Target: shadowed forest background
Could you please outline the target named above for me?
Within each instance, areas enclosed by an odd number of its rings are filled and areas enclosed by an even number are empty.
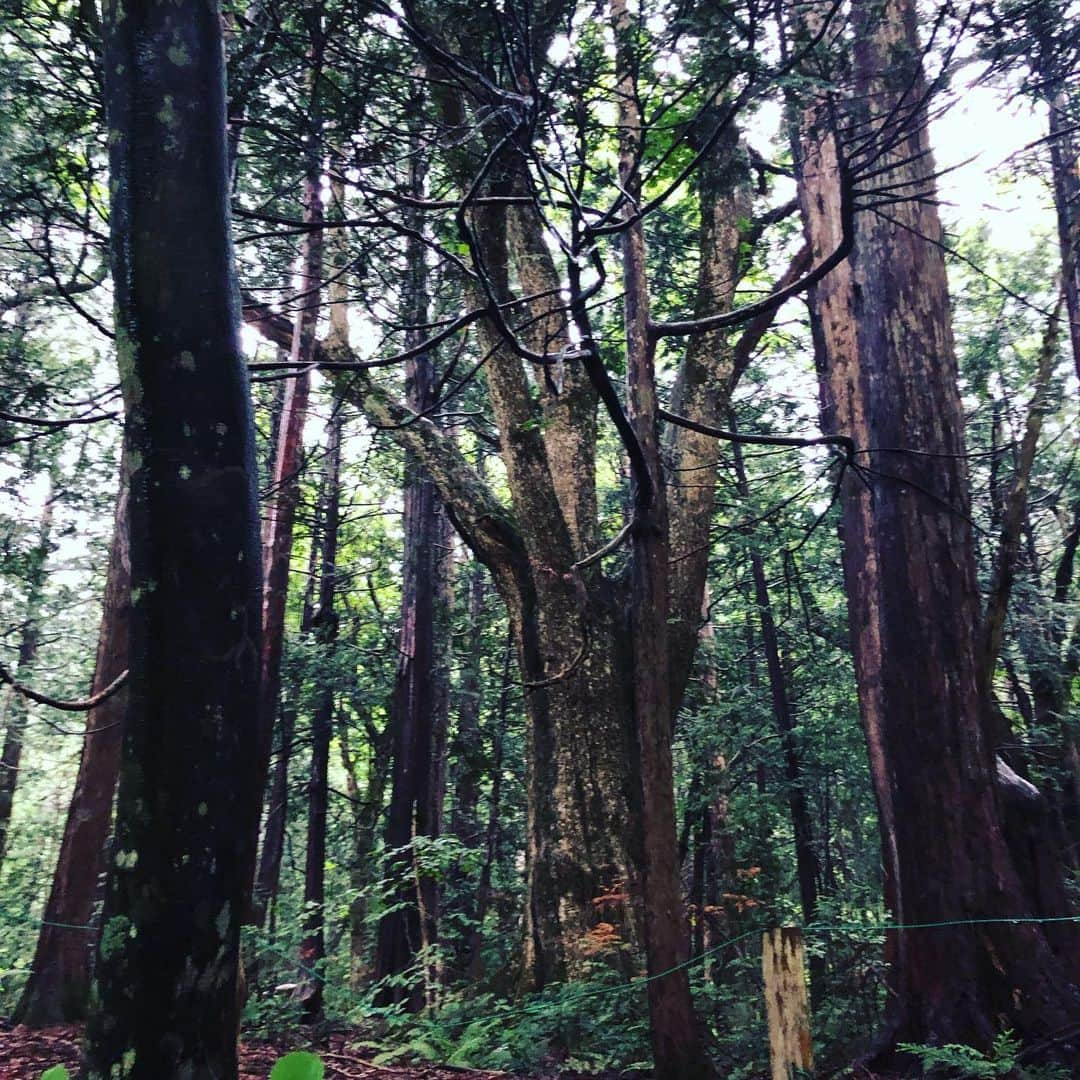
[[[528,0],[174,1],[0,0],[0,1016],[0,1071],[35,1078],[51,1063],[99,1078],[264,1076],[277,1051],[313,1047],[330,1076],[422,1062],[517,1072],[650,1070],[663,1080],[770,1075],[770,1043],[762,981],[762,931],[802,927],[814,1061],[820,1074],[994,1076],[1054,1080],[1080,1075],[1080,670],[1078,404],[1080,349],[1080,10],[1068,0],[917,3],[913,0]],[[236,1035],[260,1051],[238,1067]]]

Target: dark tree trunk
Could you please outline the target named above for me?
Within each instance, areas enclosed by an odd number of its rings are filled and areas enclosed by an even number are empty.
[[[300,677],[296,677],[283,705],[278,725],[278,755],[271,780],[266,814],[252,899],[252,924],[265,928],[268,912],[275,902],[280,884],[281,865],[284,852],[288,815],[288,777],[292,754],[301,685]],[[301,639],[312,632],[315,613],[315,592],[318,564],[321,553],[325,504],[332,494],[324,483],[321,487],[315,509],[315,518],[311,532],[307,578],[300,627]]]
[[[308,815],[304,886],[304,918],[299,957],[308,979],[303,998],[304,1018],[310,1023],[322,1017],[325,946],[325,870],[329,787],[328,782],[329,757],[334,715],[335,687],[332,682],[321,689],[311,723],[311,759],[308,789]],[[318,606],[313,619],[315,638],[328,655],[337,638],[338,622],[334,609],[337,552],[340,515],[341,409],[335,408],[330,422],[325,485],[326,494]]]
[[[987,1045],[1003,1024],[1034,1040],[1062,1030],[1080,1017],[1078,990],[1037,924],[967,923],[1041,913],[1016,869],[1004,836],[978,646],[979,606],[959,397],[943,256],[934,243],[942,232],[936,209],[924,196],[933,186],[915,8],[909,0],[888,0],[883,6],[859,0],[854,9],[854,137],[864,142],[852,165],[886,170],[872,182],[895,197],[856,217],[853,254],[816,288],[815,302],[824,430],[849,435],[865,451],[858,461],[868,472],[845,478],[843,555],[856,674],[881,827],[888,908],[899,923],[957,923],[892,935],[888,1040]],[[827,108],[804,113],[804,153],[800,154],[801,200],[815,260],[837,248],[844,219],[836,144],[827,124]]]
[[[789,695],[787,675],[784,668],[763,559],[756,547],[750,554],[754,592],[769,681],[774,720],[780,735],[785,766],[786,792],[793,829],[800,900],[805,923],[813,922],[817,907],[820,872],[820,862],[815,844],[813,823],[806,795],[801,756],[795,732],[796,724]],[[737,483],[740,494],[745,497],[749,489],[740,446],[736,442],[732,448]],[[729,428],[736,431],[735,413],[729,410]]]
[[[657,1080],[695,1080],[713,1076],[691,1000],[686,963],[689,943],[678,866],[672,752],[674,709],[668,627],[671,596],[669,576],[670,534],[665,483],[660,456],[654,344],[649,333],[649,306],[644,229],[641,221],[630,222],[622,236],[622,250],[627,368],[627,414],[644,461],[633,475],[634,528],[632,542],[630,610],[633,700],[641,794],[642,886],[651,1039]],[[631,195],[625,214],[632,216],[641,192],[637,163],[641,149],[642,117],[639,111],[631,47],[632,19],[624,0],[611,0],[611,16],[615,36],[620,128],[619,172],[622,189]]]
[[[404,540],[399,658],[390,710],[393,765],[386,837],[389,858],[385,872],[400,879],[393,910],[383,916],[379,923],[375,964],[376,980],[402,974],[414,964],[429,935],[436,932],[431,922],[433,912],[424,911],[429,925],[421,926],[421,910],[435,900],[430,890],[424,890],[416,870],[415,838],[436,836],[439,823],[434,803],[440,764],[435,757],[437,698],[436,594],[439,590],[438,544],[441,511],[437,488],[414,453],[405,450]],[[426,253],[419,227],[406,252],[405,322],[418,328],[428,321]],[[432,356],[424,353],[406,363],[406,395],[408,407],[421,414],[434,403],[435,382]],[[424,1005],[423,984],[418,983],[383,988],[378,999],[384,1003],[407,1001],[410,1009],[419,1010]],[[418,164],[414,164],[410,188],[420,198],[424,193],[424,175]],[[407,342],[413,346],[423,339],[423,331],[411,330]]]
[[[352,848],[350,870],[350,887],[354,894],[349,910],[350,956],[350,988],[355,992],[361,989],[369,973],[367,959],[371,930],[367,920],[369,907],[367,892],[373,878],[376,861],[373,856],[379,819],[382,813],[389,768],[389,730],[376,731],[372,725],[368,731],[370,746],[366,786],[362,793],[356,778],[357,773],[346,725],[342,724],[339,737],[343,766],[346,773],[347,792],[352,810]]]
[[[71,928],[91,925],[105,862],[106,843],[120,763],[123,721],[127,700],[127,690],[122,690],[88,712],[80,762],[30,976],[15,1013],[16,1021],[32,1027],[83,1020],[88,1010],[94,936],[88,932]],[[130,609],[130,561],[128,543],[127,484],[121,483],[116,507],[91,695],[99,694],[127,668]],[[127,474],[126,464],[122,462],[122,476]]]
[[[262,613],[263,638],[259,690],[259,742],[256,755],[257,783],[265,791],[269,771],[274,725],[278,714],[286,610],[295,516],[299,498],[299,478],[303,457],[303,431],[307,414],[310,385],[309,369],[303,368],[287,381],[277,428],[275,460],[271,478],[271,490],[263,532],[263,564],[265,580]],[[323,206],[321,198],[322,146],[319,97],[323,48],[321,22],[316,17],[310,24],[311,43],[308,51],[310,96],[308,115],[310,125],[305,144],[305,171],[303,187],[303,219],[306,227],[301,244],[301,269],[296,303],[297,311],[290,348],[290,364],[308,363],[314,355],[321,294],[323,257]],[[253,864],[249,869],[253,878],[256,870]]]
[[[509,712],[510,663],[513,652],[513,642],[508,640],[505,652],[497,713],[492,729],[491,784],[486,825],[484,833],[484,859],[477,889],[474,917],[475,923],[469,942],[467,971],[469,979],[474,982],[480,978],[482,971],[482,949],[484,926],[492,899],[492,882],[498,847],[505,738]]]
[[[88,1075],[156,1080],[209,1075],[236,1080],[239,930],[250,896],[253,849],[262,794],[255,782],[261,586],[255,461],[248,384],[239,340],[240,304],[233,273],[229,223],[222,35],[218,5],[181,0],[166,7],[116,1],[105,8],[105,96],[110,133],[111,219],[118,357],[127,413],[132,592],[130,674],[114,842],[97,963],[98,1003],[88,1031]]]
[[[1062,265],[1062,276],[1072,351],[1076,373],[1080,379],[1080,175],[1077,171],[1076,163],[1080,154],[1080,139],[1077,135],[1075,120],[1069,113],[1067,107],[1067,90],[1061,90],[1048,96],[1050,147],[1053,185]]]
[[[482,840],[478,815],[481,781],[485,766],[482,734],[480,724],[482,693],[481,668],[483,657],[483,613],[487,593],[484,568],[478,562],[471,568],[468,597],[468,634],[462,662],[462,672],[457,695],[457,722],[453,744],[455,767],[453,775],[453,797],[450,831],[469,847],[477,846]]]
[[[35,661],[40,641],[41,607],[46,576],[46,563],[51,549],[52,527],[54,512],[54,485],[51,477],[39,525],[37,542],[34,549],[27,584],[15,679],[26,679]],[[2,712],[3,746],[0,752],[0,868],[7,853],[14,798],[18,783],[28,714],[26,701],[13,686],[4,692]]]

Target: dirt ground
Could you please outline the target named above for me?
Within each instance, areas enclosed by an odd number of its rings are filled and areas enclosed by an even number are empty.
[[[279,1057],[294,1049],[311,1049],[320,1054],[326,1066],[325,1080],[507,1080],[512,1074],[438,1065],[401,1066],[375,1066],[364,1056],[372,1054],[370,1049],[360,1052],[350,1048],[348,1035],[331,1033],[317,1045],[308,1047],[296,1045],[295,1040],[280,1044],[263,1041],[242,1042],[240,1049],[240,1080],[267,1080],[272,1066]],[[66,1065],[74,1079],[78,1074],[82,1028],[74,1026],[61,1026],[38,1030],[0,1024],[0,1080],[38,1080],[45,1069],[55,1065]],[[547,1075],[553,1080],[586,1080],[584,1074],[554,1071]],[[588,1080],[616,1080],[616,1073],[589,1075]]]

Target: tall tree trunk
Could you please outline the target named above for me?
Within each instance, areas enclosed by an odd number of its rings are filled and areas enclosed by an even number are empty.
[[[763,558],[755,547],[751,552],[751,571],[763,647],[765,654],[774,719],[780,735],[785,765],[788,804],[793,828],[800,900],[805,923],[813,922],[817,907],[820,872],[820,862],[814,840],[814,829],[806,795],[801,757],[795,734],[796,724],[789,695],[787,675],[784,669]],[[749,488],[740,445],[736,442],[732,448],[738,490],[744,498],[749,494]],[[737,427],[734,411],[728,410],[729,428],[734,431]]]
[[[1061,1030],[1080,1016],[1080,996],[1038,925],[971,921],[1040,913],[1015,868],[1003,832],[978,646],[979,606],[959,396],[938,214],[928,194],[933,185],[915,7],[911,0],[858,1],[853,10],[854,80],[850,138],[858,148],[850,165],[879,171],[874,210],[856,215],[852,255],[817,286],[814,297],[824,431],[848,434],[863,451],[861,477],[847,474],[843,502],[843,558],[857,681],[882,834],[887,904],[898,923],[950,923],[932,930],[907,930],[892,934],[888,1039],[935,1043],[956,1042],[987,1046],[1003,1022],[1030,1039]],[[825,106],[804,112],[799,177],[804,221],[815,260],[837,248],[846,217],[837,147]]]
[[[329,795],[328,774],[336,688],[332,682],[321,689],[311,723],[311,760],[308,790],[308,816],[305,866],[303,935],[298,956],[307,974],[314,972],[303,996],[304,1017],[311,1023],[321,1017],[323,1006],[325,943],[325,873],[328,800]],[[337,639],[338,621],[334,609],[338,539],[340,516],[340,481],[342,424],[340,408],[335,407],[330,421],[326,467],[326,496],[318,606],[312,621],[317,642],[329,653]]]
[[[51,475],[39,523],[37,541],[33,550],[24,605],[15,679],[25,679],[35,662],[40,640],[41,607],[46,576],[46,565],[51,549],[54,508],[54,481]],[[5,690],[1,715],[4,732],[3,746],[0,752],[0,868],[7,853],[15,792],[18,784],[28,713],[27,702],[12,685]]]
[[[88,712],[80,762],[30,976],[14,1014],[17,1021],[32,1027],[83,1020],[88,1011],[94,938],[87,931],[71,929],[91,925],[105,862],[106,846],[120,762],[124,713],[127,705],[127,690],[121,690]],[[128,495],[124,481],[118,492],[91,695],[99,694],[127,668],[130,613],[130,559],[128,541]],[[121,474],[127,476],[126,462],[122,461]]]
[[[297,676],[286,695],[278,726],[278,754],[271,781],[252,899],[252,924],[265,928],[268,911],[275,902],[280,885],[281,866],[284,850],[288,817],[288,783],[301,685]],[[323,482],[316,500],[314,521],[311,532],[307,577],[301,618],[300,635],[302,639],[312,632],[315,613],[315,591],[327,502],[332,493]]]
[[[131,663],[115,833],[96,971],[98,1002],[88,1030],[88,1075],[163,1080],[202,1075],[236,1079],[237,983],[240,927],[249,899],[260,798],[250,760],[257,743],[257,697],[261,590],[255,460],[248,386],[238,332],[240,315],[230,244],[222,34],[218,5],[183,0],[165,7],[116,1],[104,11],[106,109],[110,132],[111,223],[118,357],[127,413],[132,592]]]
[[[310,376],[307,367],[297,367],[288,377],[278,427],[270,496],[262,535],[263,549],[264,594],[262,612],[263,639],[259,689],[259,742],[256,754],[257,781],[265,791],[269,770],[274,726],[278,715],[286,610],[295,516],[299,498],[299,477],[303,455],[303,432],[308,407]],[[295,304],[297,311],[290,347],[290,364],[309,364],[314,356],[323,277],[323,207],[321,195],[323,137],[319,101],[324,43],[320,14],[309,13],[309,101],[302,196],[305,229],[301,243],[300,266]],[[256,870],[254,864],[248,869],[253,878]]]
[[[483,657],[483,614],[486,597],[486,571],[480,563],[473,563],[469,577],[468,606],[468,634],[462,662],[462,672],[457,694],[457,722],[453,744],[455,767],[453,778],[453,802],[450,831],[469,847],[476,847],[482,840],[478,815],[481,780],[485,765],[480,720],[482,697],[481,668]]]
[[[470,980],[476,982],[482,974],[482,947],[484,926],[493,895],[492,881],[498,846],[505,740],[509,713],[510,663],[513,652],[513,641],[508,641],[505,649],[501,683],[496,714],[492,728],[491,784],[486,825],[484,833],[484,859],[478,884],[474,917],[474,927],[469,939],[467,972]]]
[[[1080,379],[1080,175],[1075,164],[1080,156],[1080,139],[1077,134],[1075,121],[1067,109],[1067,90],[1062,90],[1056,81],[1049,85],[1056,88],[1047,97],[1052,175],[1062,267],[1062,276],[1072,351],[1076,373]]]
[[[611,17],[615,37],[620,129],[619,172],[621,187],[628,197],[622,247],[627,368],[627,413],[644,462],[632,478],[635,525],[632,542],[630,613],[632,640],[633,703],[641,784],[642,884],[651,1037],[655,1075],[661,1080],[693,1080],[713,1075],[694,1013],[685,961],[688,955],[687,925],[682,901],[677,851],[672,752],[674,717],[668,629],[670,536],[665,482],[660,455],[654,345],[649,333],[649,306],[643,221],[634,218],[641,193],[639,165],[642,131],[630,40],[635,26],[624,0],[611,0]]]
[[[349,909],[350,957],[350,988],[355,992],[361,989],[369,973],[367,954],[371,933],[368,921],[368,890],[374,875],[374,853],[378,824],[382,811],[389,770],[389,727],[377,732],[371,724],[367,730],[370,744],[366,786],[362,792],[357,780],[357,770],[346,725],[342,724],[339,736],[342,761],[346,774],[347,791],[352,811],[352,848],[349,872],[350,885],[353,895]]]
[[[435,931],[431,923],[421,926],[421,909],[435,900],[430,891],[424,891],[415,867],[414,839],[438,835],[434,803],[438,763],[435,758],[436,676],[436,594],[439,589],[437,554],[440,510],[437,488],[414,453],[405,450],[404,539],[399,657],[390,710],[393,765],[386,837],[389,858],[385,872],[400,879],[392,910],[380,919],[375,964],[376,980],[400,975],[412,966],[426,938]],[[404,322],[414,329],[428,323],[428,279],[421,221],[417,221],[414,237],[406,247],[406,283],[403,298]],[[406,363],[406,396],[408,407],[421,414],[435,402],[434,357],[423,353]],[[405,1001],[415,1011],[425,1005],[421,984],[387,986],[379,995],[384,1003]],[[425,177],[416,154],[413,159],[410,189],[417,198],[423,197]],[[406,344],[413,347],[423,340],[424,330],[410,329]]]

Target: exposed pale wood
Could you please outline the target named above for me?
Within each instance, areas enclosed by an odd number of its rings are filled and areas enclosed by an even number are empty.
[[[798,928],[784,927],[765,931],[762,940],[762,962],[768,1029],[772,1080],[792,1080],[798,1070],[812,1071],[813,1060],[807,987],[805,975],[805,957],[802,933]]]

